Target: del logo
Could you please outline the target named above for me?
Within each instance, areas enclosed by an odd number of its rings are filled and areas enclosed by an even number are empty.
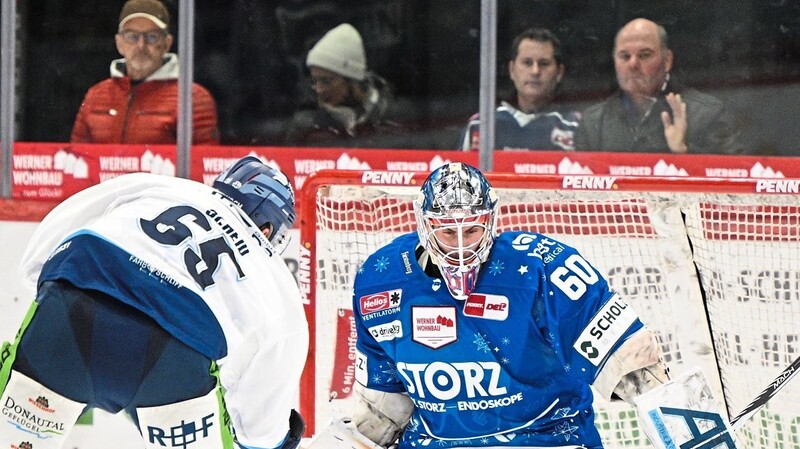
[[[487,319],[502,321],[508,318],[509,303],[508,298],[504,296],[473,293],[465,302],[463,311],[464,315]]]
[[[402,293],[402,289],[396,289],[363,296],[359,299],[360,311],[362,315],[363,315],[400,306]]]

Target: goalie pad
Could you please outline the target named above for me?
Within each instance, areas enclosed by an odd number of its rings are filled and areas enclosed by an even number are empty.
[[[415,407],[412,400],[405,393],[390,393],[367,388],[357,383],[354,389],[357,396],[356,404],[353,417],[353,421],[359,432],[380,446],[388,447],[396,441],[406,426]]]
[[[359,432],[353,422],[348,419],[343,419],[332,423],[319,434],[314,437],[306,449],[385,449],[384,447],[377,445]]]
[[[714,396],[706,378],[700,368],[695,368],[670,381],[636,398],[635,403],[644,432],[656,449],[736,449],[736,445],[734,435],[721,405]]]
[[[604,399],[611,400],[612,394],[633,405],[635,397],[668,381],[669,377],[668,370],[661,357],[661,349],[650,329],[643,328],[627,339],[610,357],[594,381],[593,386]]]
[[[7,448],[22,447],[21,442],[34,441],[35,449],[58,449],[63,446],[67,437],[86,405],[69,399],[60,395],[22,374],[12,370],[9,381],[0,399],[3,410],[3,419],[0,423],[0,447]]]

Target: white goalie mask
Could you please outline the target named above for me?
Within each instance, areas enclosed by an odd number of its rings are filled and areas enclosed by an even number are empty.
[[[466,300],[474,289],[481,264],[486,260],[496,237],[496,213],[498,197],[482,173],[474,167],[461,163],[449,163],[433,171],[424,182],[414,205],[419,239],[441,271],[448,289],[453,297],[460,300]]]

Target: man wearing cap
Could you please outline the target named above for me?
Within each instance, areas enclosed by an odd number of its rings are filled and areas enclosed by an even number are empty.
[[[308,52],[306,62],[310,75],[311,87],[316,95],[316,103],[313,107],[297,112],[289,126],[286,144],[293,145],[370,146],[371,137],[384,133],[394,133],[401,128],[397,123],[386,119],[391,100],[391,92],[386,80],[368,70],[362,37],[352,25],[344,23],[328,31]]]
[[[111,77],[91,87],[86,94],[78,112],[71,134],[71,142],[80,143],[173,144],[177,142],[178,78],[178,56],[168,52],[175,38],[169,33],[169,14],[165,6],[158,0],[129,0],[124,4],[119,17],[119,26],[115,39],[117,50],[123,58],[112,61],[110,69]],[[209,92],[195,82],[192,87],[193,108],[192,127],[192,143],[197,144],[219,144],[219,134],[215,101]]]

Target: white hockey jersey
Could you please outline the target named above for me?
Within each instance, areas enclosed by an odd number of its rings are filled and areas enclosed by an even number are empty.
[[[289,412],[296,403],[299,380],[308,351],[308,329],[298,288],[289,269],[248,217],[236,206],[209,186],[184,179],[140,173],[118,177],[82,191],[67,199],[46,216],[32,237],[20,266],[22,278],[32,288],[47,280],[63,279],[81,288],[99,290],[146,313],[175,337],[218,363],[228,411],[239,442],[247,446],[275,447],[287,436]]]

